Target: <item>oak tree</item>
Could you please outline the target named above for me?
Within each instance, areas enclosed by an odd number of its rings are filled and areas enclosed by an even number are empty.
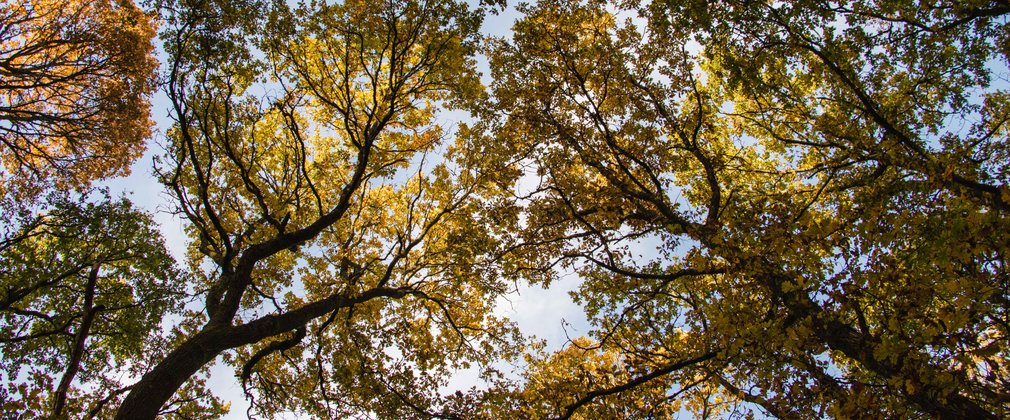
[[[579,339],[557,354],[535,357],[525,381],[489,392],[507,392],[508,406],[528,416],[591,417],[602,410],[630,416],[667,415],[685,409],[697,415],[762,413],[778,417],[929,416],[959,418],[1005,418],[1010,406],[1008,232],[1007,126],[1008,6],[1005,2],[881,1],[716,2],[544,1],[522,7],[513,38],[490,46],[493,97],[482,117],[486,135],[469,137],[473,162],[500,176],[500,209],[517,229],[502,242],[503,261],[516,277],[548,285],[564,266],[584,279],[573,295],[593,323],[592,339]]]
[[[290,8],[286,2],[180,0],[160,3],[167,55],[166,86],[174,121],[156,171],[175,201],[175,210],[185,218],[190,236],[189,263],[203,305],[185,313],[171,351],[140,378],[120,404],[117,419],[154,418],[179,388],[200,378],[199,372],[217,359],[234,366],[251,403],[250,413],[266,416],[287,412],[317,417],[338,417],[362,412],[391,417],[444,415],[449,403],[437,393],[452,370],[509,354],[514,336],[511,325],[490,315],[496,297],[505,289],[495,276],[484,272],[484,251],[496,243],[470,216],[486,211],[474,193],[484,185],[486,175],[453,164],[441,142],[453,133],[438,118],[440,110],[457,108],[483,94],[473,63],[482,11],[460,2],[442,0],[310,2]]]
[[[92,203],[63,200],[51,204],[52,210],[37,218],[34,224],[23,227],[18,238],[0,248],[0,347],[3,357],[0,365],[3,375],[0,403],[3,411],[34,417],[59,418],[71,414],[99,413],[106,409],[107,399],[128,386],[121,378],[133,366],[141,366],[149,348],[165,344],[159,322],[181,302],[187,278],[178,271],[150,217],[138,211],[126,200]]]
[[[24,0],[4,2],[0,7],[0,169],[0,195],[5,210],[14,207],[24,208],[48,189],[82,189],[95,179],[126,174],[131,164],[142,152],[151,127],[149,95],[153,92],[156,61],[153,57],[154,26],[150,18],[131,1],[83,1]]]
[[[124,201],[89,203],[56,200],[0,241],[3,409],[42,416],[213,417],[228,409],[206,390],[206,371],[218,360],[234,368],[255,415],[419,417],[653,417],[769,414],[778,417],[1007,417],[1010,400],[1007,152],[1009,8],[1005,1],[577,2],[546,0],[523,6],[512,38],[487,40],[478,33],[486,9],[451,0],[307,2],[244,0],[157,0],[167,61],[163,74],[173,122],[155,167],[190,235],[186,274],[173,266],[146,216]],[[0,68],[5,197],[34,197],[50,186],[78,186],[125,169],[148,130],[145,96],[150,90],[150,23],[132,4],[34,2],[0,6]],[[554,353],[526,340],[495,311],[498,299],[520,281],[546,286],[572,270],[582,282],[573,294],[594,328]],[[477,366],[490,387],[441,395],[453,370]],[[489,96],[474,69],[478,52],[488,54],[492,71]],[[447,124],[444,111],[463,109],[479,118],[472,126]],[[524,349],[526,360],[516,378],[496,373]]]

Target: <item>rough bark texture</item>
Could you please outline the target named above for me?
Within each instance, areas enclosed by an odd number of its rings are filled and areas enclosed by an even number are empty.
[[[226,349],[227,328],[218,327],[203,330],[185,342],[173,351],[154,368],[141,378],[124,400],[115,419],[154,419],[162,407],[171,397],[192,375]]]
[[[283,314],[265,316],[251,322],[237,326],[209,325],[175,349],[136,383],[119,408],[116,418],[121,420],[144,419],[154,419],[164,405],[181,386],[201,368],[226,350],[249,344],[305,326],[309,321],[338,309],[352,306],[376,298],[400,298],[406,294],[406,290],[390,288],[375,288],[354,297],[335,295]]]

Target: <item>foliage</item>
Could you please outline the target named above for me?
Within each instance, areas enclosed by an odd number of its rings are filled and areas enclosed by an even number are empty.
[[[174,392],[219,355],[235,368],[252,403],[251,414],[266,416],[288,412],[317,417],[336,417],[365,412],[391,417],[433,415],[446,406],[438,391],[453,369],[508,356],[515,338],[510,325],[490,314],[503,285],[484,269],[484,252],[496,242],[470,216],[484,211],[474,194],[486,177],[443,160],[439,147],[448,134],[435,117],[440,110],[455,108],[482,95],[482,87],[472,69],[482,12],[457,2],[433,0],[416,2],[349,1],[336,4],[312,2],[291,8],[285,2],[203,1],[161,2],[168,63],[166,85],[174,121],[156,171],[177,202],[175,210],[188,220],[190,268],[196,275],[203,308],[185,314],[184,328],[172,351],[141,378],[123,401],[118,418],[152,418]]]
[[[515,275],[548,284],[560,265],[577,270],[585,280],[574,294],[593,322],[595,346],[584,367],[602,353],[631,368],[616,387],[607,368],[595,375],[596,387],[568,387],[572,396],[544,406],[537,416],[563,416],[613,409],[611,395],[660,389],[670,391],[669,410],[690,409],[696,414],[755,412],[784,417],[920,416],[975,418],[1006,417],[1010,396],[1007,247],[1007,129],[1006,84],[1008,7],[1002,2],[883,2],[544,2],[524,7],[512,40],[498,40],[490,49],[494,98],[483,115],[488,137],[473,137],[469,151],[508,186],[501,211],[519,214],[516,231],[503,243]],[[536,377],[508,388],[519,399],[542,398]],[[637,397],[622,399],[626,410],[665,410]],[[572,380],[572,372],[545,370],[560,385]],[[573,350],[567,349],[533,366],[549,366]],[[489,162],[476,156],[506,156]]]
[[[186,279],[176,268],[149,216],[134,209],[127,200],[90,203],[64,201],[53,203],[53,209],[22,230],[20,238],[0,249],[0,348],[3,354],[2,409],[6,412],[18,412],[35,417],[59,417],[63,413],[101,412],[104,398],[125,386],[119,377],[129,365],[142,365],[148,345],[159,340],[160,324],[164,315],[178,305]]]
[[[488,39],[478,33],[484,16],[503,2],[405,1],[155,0],[166,59],[163,78],[172,121],[155,168],[189,234],[186,274],[174,267],[148,217],[125,201],[77,202],[43,192],[78,187],[125,170],[149,129],[146,98],[152,88],[151,23],[132,3],[30,1],[0,6],[0,127],[4,143],[3,202],[40,200],[46,210],[8,226],[0,246],[2,409],[38,416],[215,417],[229,409],[207,391],[207,369],[217,359],[233,367],[251,403],[249,416],[502,418],[558,418],[711,416],[1000,418],[1010,416],[1010,303],[1007,144],[1010,7],[1000,1],[672,2],[544,0],[522,6],[511,39]],[[571,270],[582,280],[574,295],[594,328],[555,353],[526,338],[495,310],[499,299],[520,282],[547,286]],[[476,368],[489,387],[442,395],[454,370]],[[491,61],[490,93],[475,70],[479,53]],[[473,125],[445,124],[446,111],[470,111]],[[525,368],[513,378],[499,369],[523,356]]]
[[[157,64],[152,55],[154,28],[150,18],[130,1],[84,1],[23,0],[0,4],[0,149],[3,164],[0,174],[0,197],[6,210],[12,206],[26,207],[48,188],[83,188],[95,179],[125,174],[131,162],[140,156],[150,131],[148,96],[154,91],[154,74]]]

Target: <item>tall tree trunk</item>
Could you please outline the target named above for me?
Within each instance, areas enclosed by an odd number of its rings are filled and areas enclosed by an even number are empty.
[[[153,419],[164,405],[180,387],[202,367],[226,350],[253,343],[303,327],[311,320],[341,308],[345,308],[377,298],[401,298],[407,295],[408,289],[377,287],[352,297],[336,294],[282,314],[268,315],[238,326],[210,323],[170,353],[135,384],[121,405],[115,418],[119,420],[130,420]]]
[[[226,336],[231,327],[209,327],[194,336],[175,349],[135,384],[120,406],[115,419],[122,420],[154,419],[165,404],[179,388],[201,368],[229,348]]]

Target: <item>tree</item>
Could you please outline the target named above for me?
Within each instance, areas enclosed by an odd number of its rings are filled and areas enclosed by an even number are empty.
[[[700,416],[769,414],[778,417],[1007,417],[1010,399],[1007,152],[1009,27],[1006,2],[620,2],[546,0],[522,7],[513,38],[485,44],[493,74],[489,96],[474,70],[484,9],[449,0],[306,2],[244,0],[156,1],[168,63],[163,75],[173,121],[156,168],[190,234],[187,275],[175,269],[146,217],[123,202],[56,202],[0,242],[4,409],[54,417],[75,412],[120,418],[213,417],[227,408],[206,391],[205,372],[218,359],[234,368],[257,415],[420,417],[668,417],[685,410]],[[147,19],[128,3],[56,6],[40,2],[3,6],[0,48],[19,52],[0,63],[10,108],[39,119],[19,125],[5,115],[5,189],[28,197],[54,185],[76,186],[123,169],[131,156],[118,135],[146,135],[146,105],[139,102],[150,88]],[[594,329],[553,354],[531,344],[494,311],[496,300],[519,281],[548,285],[567,269],[583,279],[574,297],[586,310]],[[107,41],[74,28],[123,33],[112,57],[131,57],[126,73],[79,81],[92,67],[60,67]],[[492,387],[440,395],[453,369],[476,365]],[[480,118],[474,126],[443,127],[441,111],[463,109]],[[526,370],[514,381],[494,369],[525,351]],[[92,89],[108,82],[121,98],[105,109]],[[114,378],[124,372],[140,379],[127,385]],[[85,63],[114,63],[95,52]],[[61,125],[83,115],[82,125]]]
[[[188,220],[190,268],[195,274],[203,307],[186,313],[171,351],[140,378],[122,402],[116,418],[154,418],[173,394],[219,356],[236,368],[256,413],[266,416],[287,411],[324,418],[366,412],[381,416],[435,415],[448,405],[437,393],[451,369],[509,354],[513,334],[510,325],[490,315],[494,299],[506,288],[484,268],[483,253],[497,242],[469,217],[486,211],[475,194],[487,177],[448,162],[433,164],[445,133],[435,117],[440,109],[458,107],[482,94],[473,59],[482,12],[453,1],[381,1],[311,2],[292,9],[284,2],[182,0],[160,3],[168,61],[166,87],[175,121],[156,171],[176,201],[176,211]]]
[[[186,279],[176,268],[149,216],[134,209],[127,200],[84,203],[66,201],[52,203],[53,209],[23,230],[20,238],[0,250],[0,344],[4,357],[1,366],[5,378],[0,392],[3,410],[41,417],[60,418],[69,413],[98,413],[104,408],[106,395],[113,395],[124,386],[116,376],[125,371],[125,366],[142,364],[143,351],[164,339],[158,335],[163,316],[179,304]]]
[[[30,205],[46,188],[82,189],[95,179],[126,174],[131,162],[141,155],[151,127],[148,96],[153,92],[156,62],[152,55],[154,29],[149,17],[130,1],[76,1],[26,0],[0,4],[0,138],[3,170],[0,174],[0,194],[5,208]]]
[[[574,295],[593,322],[592,341],[583,340],[533,366],[552,366],[555,358],[613,359],[578,385],[558,385],[554,392],[571,394],[539,406],[537,416],[571,417],[626,404],[622,412],[645,414],[683,408],[704,416],[729,410],[758,411],[779,417],[851,416],[986,418],[1007,417],[1010,385],[1007,248],[1007,143],[1008,97],[1000,74],[1008,67],[1006,2],[599,2],[542,2],[524,7],[512,40],[499,40],[490,48],[493,96],[482,116],[487,135],[470,137],[471,161],[500,176],[500,207],[518,229],[503,239],[502,260],[514,276],[549,285],[561,266],[576,270],[585,281]],[[549,369],[525,382],[490,391],[512,394],[508,407],[530,407],[527,398],[542,398],[540,374],[559,384],[575,379]],[[658,390],[668,399],[642,399]]]

